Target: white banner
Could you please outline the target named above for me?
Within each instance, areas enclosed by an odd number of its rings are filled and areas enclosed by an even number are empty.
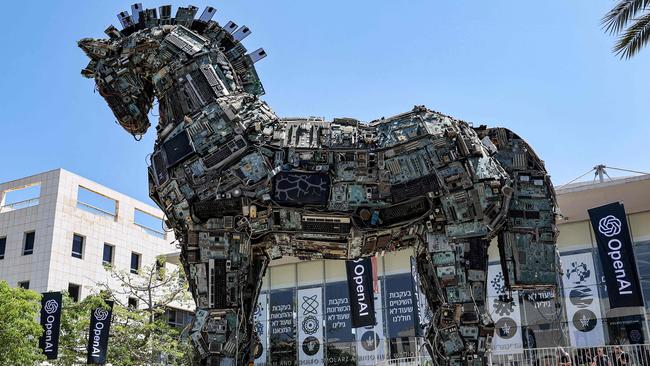
[[[378,293],[373,293],[374,297],[375,318],[378,323],[374,326],[364,327],[356,329],[357,348],[357,366],[368,366],[375,365],[380,362],[385,360],[386,356],[386,342],[383,327],[383,310],[381,298],[381,282],[377,282]]]
[[[322,287],[317,288],[299,289],[297,294],[298,300],[298,325],[298,365],[322,365],[324,360],[323,314]]]
[[[431,313],[428,305],[428,301],[424,294],[420,285],[420,276],[417,270],[417,263],[415,258],[411,256],[411,272],[413,279],[414,289],[414,293],[416,297],[417,312],[418,316],[417,318],[418,324],[416,324],[416,336],[423,336],[424,330],[428,325],[431,321],[432,314]]]
[[[488,310],[495,324],[495,333],[492,346],[493,354],[517,354],[523,352],[523,346],[521,324],[521,317],[519,301],[519,295],[517,291],[512,292],[512,299],[507,298],[511,295],[506,289],[503,275],[500,264],[488,266]],[[509,301],[500,301],[502,300],[511,300]]]
[[[267,364],[268,333],[268,307],[267,302],[268,294],[262,293],[258,296],[258,300],[254,315],[254,326],[261,343],[261,347],[255,350],[254,359],[254,366],[266,366]]]
[[[571,345],[577,347],[588,347],[604,345],[604,335],[597,282],[596,272],[591,251],[584,253],[561,256],[562,266],[564,270],[563,283],[564,294]]]

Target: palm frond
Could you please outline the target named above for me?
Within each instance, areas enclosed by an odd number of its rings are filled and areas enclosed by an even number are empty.
[[[618,4],[605,15],[602,20],[603,27],[605,31],[611,34],[615,34],[624,29],[628,22],[633,18],[641,11],[645,10],[650,4],[650,0],[621,0]]]
[[[615,54],[619,55],[623,58],[629,59],[637,53],[650,39],[650,13],[648,13],[639,18],[635,19],[633,24],[622,34],[615,45],[613,50]]]

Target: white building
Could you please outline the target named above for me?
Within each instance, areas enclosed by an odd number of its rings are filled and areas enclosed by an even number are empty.
[[[159,209],[62,169],[46,172],[0,184],[0,280],[5,280],[12,286],[21,286],[40,292],[66,290],[74,297],[81,299],[91,294],[97,281],[112,283],[109,274],[104,268],[103,263],[111,263],[117,270],[136,270],[143,266],[154,265],[157,256],[176,251],[173,232],[164,232],[162,221],[163,213]]]

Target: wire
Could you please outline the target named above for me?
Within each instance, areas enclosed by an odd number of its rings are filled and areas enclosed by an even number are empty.
[[[596,171],[596,175],[601,168],[603,172],[612,182],[613,180],[605,170],[606,169],[611,169],[626,172],[644,175],[649,175],[650,173],[639,171],[608,166],[602,165],[597,165],[585,173],[574,179],[564,184],[557,187],[556,189],[560,189],[580,179],[588,174],[593,171]],[[595,176],[593,181],[597,180]]]
[[[621,168],[611,167],[603,167],[605,168],[617,170],[627,172],[639,174],[646,175],[650,174],[650,173],[638,171],[625,169]]]
[[[559,189],[560,189],[572,183],[585,176],[591,172],[595,170],[595,168],[592,168],[586,172],[578,177],[556,188]]]

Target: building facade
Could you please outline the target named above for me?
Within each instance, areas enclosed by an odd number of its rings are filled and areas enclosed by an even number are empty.
[[[558,277],[559,287],[555,290],[521,291],[509,292],[504,289],[496,241],[490,246],[489,255],[487,302],[484,309],[495,321],[495,334],[491,344],[477,347],[490,347],[494,362],[526,350],[561,346],[581,348],[602,345],[648,343],[645,308],[610,309],[605,283],[587,209],[618,201],[624,202],[630,228],[643,291],[646,298],[650,298],[650,174],[600,183],[581,183],[559,188],[557,192],[561,215],[558,245],[563,271]],[[256,365],[280,365],[287,361],[299,364],[358,365],[373,365],[382,360],[415,357],[423,353],[420,325],[425,324],[431,316],[424,305],[412,276],[410,257],[415,253],[410,249],[380,255],[374,258],[376,265],[375,304],[377,323],[374,327],[353,329],[351,325],[345,264],[341,261],[314,261],[302,262],[288,257],[272,262],[265,276],[256,314],[256,327],[261,336],[262,346],[257,354]]]
[[[170,263],[178,260],[173,234],[163,230],[162,211],[67,171],[59,169],[0,184],[0,278],[13,286],[27,287],[38,292],[66,290],[79,299],[96,292],[96,282],[112,282],[102,264],[110,263],[119,270],[129,270],[154,264],[156,256],[166,254]],[[509,293],[503,288],[496,242],[490,248],[486,312],[495,320],[496,332],[491,344],[477,346],[491,348],[494,359],[520,353],[527,349],[562,346],[583,347],[612,344],[648,343],[647,314],[649,301],[644,308],[610,309],[594,235],[586,209],[621,200],[625,204],[641,284],[646,299],[650,298],[650,174],[595,184],[579,183],[557,189],[561,215],[558,245],[563,271],[557,278],[561,286],[555,291],[520,291]],[[372,327],[353,329],[351,325],[346,269],[343,261],[299,261],[293,258],[285,258],[272,262],[265,276],[255,318],[262,343],[256,356],[256,365],[278,365],[290,361],[298,364],[371,365],[383,360],[416,356],[423,353],[421,325],[427,323],[431,316],[418,293],[417,285],[411,271],[411,249],[377,255],[373,260],[376,273],[374,300],[377,324]],[[168,311],[169,322],[180,327],[189,322],[192,316],[184,307]]]
[[[163,226],[163,213],[158,209],[63,169],[57,169],[0,184],[0,279],[8,282],[12,286],[21,286],[38,292],[55,291],[68,291],[70,296],[78,300],[98,292],[97,282],[106,283],[113,287],[119,285],[104,267],[107,263],[117,270],[134,272],[143,267],[155,265],[157,256],[176,251],[173,232],[166,232]],[[186,313],[174,313],[174,323],[186,323]],[[123,298],[124,304],[137,305],[136,299]]]

